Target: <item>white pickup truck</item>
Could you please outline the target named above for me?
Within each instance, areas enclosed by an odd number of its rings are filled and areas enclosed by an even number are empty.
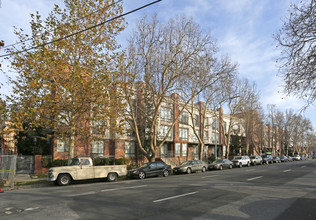
[[[57,185],[62,186],[69,185],[72,180],[83,180],[99,178],[107,178],[107,182],[108,181],[112,182],[117,180],[118,176],[123,176],[127,174],[127,165],[112,165],[98,166],[94,166],[92,158],[88,157],[77,157],[73,158],[71,164],[68,166],[54,167],[49,169],[48,176],[48,180],[53,182]]]

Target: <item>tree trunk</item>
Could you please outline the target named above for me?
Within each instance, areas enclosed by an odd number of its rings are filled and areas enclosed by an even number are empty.
[[[75,130],[73,127],[71,130],[71,134],[70,136],[71,140],[69,148],[68,161],[68,166],[71,162],[72,158],[74,158],[74,154],[75,142]]]

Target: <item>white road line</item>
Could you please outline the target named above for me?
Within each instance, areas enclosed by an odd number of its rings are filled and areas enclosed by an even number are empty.
[[[168,200],[169,200],[177,198],[186,196],[198,193],[197,191],[195,192],[193,192],[179,195],[165,198],[153,201],[154,203],[163,201]]]
[[[202,179],[207,178],[209,178],[218,176],[220,175],[210,175],[212,176],[207,176],[201,177]]]
[[[90,191],[92,192],[88,192],[77,194],[67,195],[67,197],[73,197],[78,196],[89,195],[96,194],[96,192],[94,191]]]
[[[305,168],[307,166],[301,166],[301,168]]]
[[[39,207],[35,207],[33,208],[29,208],[25,209],[25,211],[29,211],[39,209]]]
[[[132,189],[146,187],[149,185],[141,185],[139,186],[125,187],[116,188],[110,189],[101,190],[101,192],[113,191],[127,189]]]
[[[257,176],[259,177],[253,177],[255,178],[246,179],[249,181],[261,178],[264,176]]]
[[[292,170],[290,169],[286,170],[282,171],[284,172],[288,172]]]

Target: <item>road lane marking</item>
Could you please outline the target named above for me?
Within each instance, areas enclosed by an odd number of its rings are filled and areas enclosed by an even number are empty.
[[[202,179],[207,178],[219,176],[220,175],[210,175],[212,176],[207,176],[201,177]]]
[[[113,191],[127,189],[132,189],[146,187],[149,185],[141,185],[139,186],[125,187],[116,188],[110,189],[101,190],[101,192]]]
[[[96,192],[95,191],[91,191],[91,192],[82,193],[78,194],[67,195],[67,197],[71,197],[80,196],[89,195],[96,194]]]
[[[250,181],[261,178],[264,176],[259,176],[257,177],[256,177],[248,179],[246,180]]]
[[[192,195],[198,193],[198,191],[194,192],[193,192],[179,195],[165,198],[153,201],[155,203],[167,200],[169,200],[181,197]]]
[[[284,172],[288,172],[292,170],[290,169],[286,170],[282,171]]]
[[[39,209],[39,207],[33,207],[35,208],[29,208],[23,210],[28,211]]]
[[[305,168],[307,166],[301,166],[301,168]]]

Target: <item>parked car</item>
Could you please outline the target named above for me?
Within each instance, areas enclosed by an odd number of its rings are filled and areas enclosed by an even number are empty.
[[[168,165],[161,161],[155,161],[157,162],[152,162],[141,165],[139,168],[131,170],[127,173],[127,177],[130,178],[136,178],[143,179],[147,177],[153,176],[157,176],[161,175],[165,177],[169,176],[172,170],[170,165]]]
[[[215,161],[208,166],[208,169],[211,170],[215,169],[220,170],[224,169],[222,168],[227,168],[231,169],[233,166],[233,165],[232,161],[231,161],[227,159],[219,159]]]
[[[277,156],[273,156],[273,163],[281,163],[281,161],[279,157]]]
[[[265,164],[273,163],[273,157],[270,155],[263,155],[261,156],[263,160],[264,165]]]
[[[301,158],[301,160],[307,160],[308,159],[307,155],[302,155]]]
[[[193,172],[200,171],[205,172],[208,166],[207,165],[205,162],[198,160],[190,160],[182,163],[178,166],[173,169],[173,172],[176,174],[185,173],[189,174]]]
[[[288,157],[284,156],[280,156],[281,163],[282,162],[288,162],[289,161]]]
[[[301,160],[301,159],[300,155],[295,155],[293,156],[292,157],[293,161],[297,161]]]
[[[291,156],[288,156],[288,161],[290,162],[294,161],[293,160]]]
[[[316,159],[316,154],[313,154],[312,157],[312,159]]]
[[[247,156],[235,156],[232,161],[234,166],[237,166],[235,167],[240,166],[238,167],[246,166],[250,166],[250,158]]]
[[[262,165],[263,161],[261,156],[255,155],[257,156],[250,156],[250,160],[252,165],[256,166],[258,164]]]

